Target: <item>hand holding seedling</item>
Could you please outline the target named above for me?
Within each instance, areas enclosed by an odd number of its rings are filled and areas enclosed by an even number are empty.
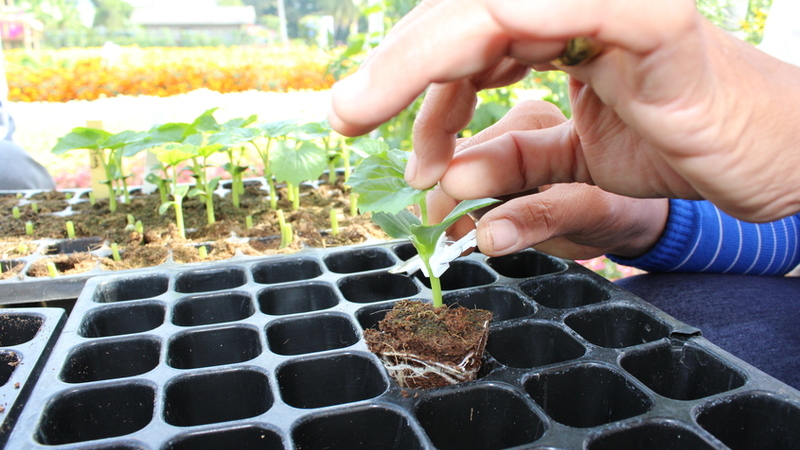
[[[481,2],[454,0],[424,1],[405,17],[355,74],[334,86],[331,120],[334,129],[348,136],[365,133],[398,113],[431,85],[415,128],[415,153],[405,174],[412,187],[427,188],[439,181],[446,194],[458,199],[511,194],[554,183],[581,182],[597,185],[610,192],[638,197],[706,198],[734,217],[755,221],[773,220],[800,211],[795,193],[800,189],[800,138],[793,131],[798,120],[796,105],[800,103],[800,69],[770,57],[715,26],[701,16],[692,0],[662,0],[634,3],[623,0],[551,1],[492,0]],[[521,78],[528,68],[554,69],[549,62],[563,51],[566,41],[578,36],[589,36],[606,48],[597,58],[583,65],[561,68],[571,75],[570,95],[573,120],[557,127],[510,133],[453,154],[456,134],[470,120],[477,90],[509,84]]]
[[[497,202],[493,199],[468,200],[460,203],[438,224],[431,225],[428,219],[426,198],[427,190],[417,190],[407,185],[402,176],[409,153],[398,150],[391,150],[370,156],[362,161],[350,178],[350,184],[354,192],[359,193],[359,207],[362,212],[373,212],[372,218],[389,236],[399,239],[409,239],[417,250],[426,274],[430,279],[434,306],[442,306],[442,293],[439,278],[442,271],[440,262],[434,271],[431,261],[437,253],[444,251],[443,237],[447,229],[459,219],[469,213]],[[419,207],[421,219],[406,209],[412,205]]]

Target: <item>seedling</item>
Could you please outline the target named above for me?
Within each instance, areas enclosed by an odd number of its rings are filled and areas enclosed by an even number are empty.
[[[202,245],[198,247],[198,255],[201,260],[204,260],[208,258],[208,251],[206,246]]]
[[[73,193],[69,192],[65,192],[64,195],[65,200],[71,200],[73,197]]]
[[[183,202],[189,191],[190,186],[179,184],[178,179],[179,170],[178,165],[192,157],[192,153],[183,149],[183,146],[175,144],[176,145],[169,145],[157,151],[156,155],[159,160],[164,166],[166,171],[171,171],[172,175],[172,179],[171,190],[172,200],[161,204],[159,208],[159,214],[165,214],[170,207],[174,207],[175,213],[176,225],[181,238],[185,240],[185,230],[182,206]]]
[[[75,239],[76,234],[75,232],[74,223],[71,221],[66,221],[65,224],[67,235],[69,239]]]
[[[331,209],[330,213],[331,231],[331,232],[333,236],[337,236],[339,233],[339,227],[337,211],[335,209]]]
[[[89,192],[89,197],[90,205],[95,206],[97,198],[95,193],[92,191]]]
[[[54,262],[50,261],[49,260],[46,264],[49,276],[52,278],[54,278],[58,276],[58,270]]]
[[[118,262],[122,260],[121,256],[119,252],[118,245],[117,243],[112,243],[110,246],[112,254],[112,257],[114,261]]]
[[[474,238],[460,242],[450,248],[445,240],[445,231],[462,217],[471,212],[498,202],[494,199],[479,199],[462,201],[444,219],[441,223],[434,225],[429,224],[427,210],[426,195],[429,190],[417,190],[407,185],[403,176],[408,157],[407,151],[393,150],[371,156],[362,161],[350,179],[350,184],[354,192],[359,193],[359,209],[363,212],[373,212],[372,218],[389,236],[399,239],[409,239],[417,250],[420,260],[423,274],[430,279],[434,307],[443,306],[441,285],[439,277],[449,266],[449,262],[470,246],[474,246]],[[421,219],[416,216],[407,209],[414,204],[419,208]],[[407,271],[414,272],[417,268],[409,265]]]
[[[19,207],[15,206],[12,209],[12,217],[16,219],[20,219],[21,215]]]
[[[34,202],[33,201],[30,205],[31,209],[34,214],[38,214],[39,212],[39,210],[38,203]]]
[[[28,220],[25,224],[25,229],[26,235],[32,236],[34,233],[34,226],[33,222],[29,221]]]
[[[29,248],[27,244],[22,242],[20,242],[17,247],[17,251],[19,254],[24,255],[28,254],[29,250]]]
[[[144,234],[143,223],[141,220],[137,220],[135,224],[134,225],[134,230],[141,235],[143,235]]]
[[[292,210],[298,210],[300,202],[300,185],[305,181],[318,179],[324,171],[327,163],[327,157],[324,150],[311,140],[303,140],[296,132],[294,138],[280,140],[272,160],[273,169],[277,180],[286,182],[292,204]]]
[[[268,140],[263,147],[258,146],[255,139],[248,141],[256,148],[263,165],[263,175],[267,182],[270,190],[270,207],[277,210],[277,203],[278,197],[275,182],[275,175],[272,168],[270,149],[274,143],[278,142],[287,138],[288,133],[296,128],[296,123],[291,121],[279,121],[260,125],[259,128],[261,132],[260,134]]]
[[[293,231],[291,226],[285,219],[285,215],[281,209],[275,211],[278,218],[281,237],[281,241],[280,248],[284,248],[288,246],[292,243],[293,239]]]
[[[250,215],[249,215],[245,217],[245,229],[248,230],[252,229],[253,227],[253,217]]]

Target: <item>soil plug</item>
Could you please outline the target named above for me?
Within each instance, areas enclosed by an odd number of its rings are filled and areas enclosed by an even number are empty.
[[[121,256],[119,252],[118,244],[116,243],[111,243],[110,247],[112,253],[112,257],[114,261],[119,262],[122,260]]]
[[[253,217],[250,215],[249,215],[245,217],[245,229],[248,230],[252,229],[253,227]]]
[[[29,221],[27,221],[25,225],[25,229],[26,235],[32,236],[34,233],[34,226],[33,222]]]
[[[58,276],[58,271],[56,266],[54,262],[50,261],[46,263],[46,268],[47,266],[48,273],[51,278],[54,278]]]
[[[71,221],[67,221],[65,224],[67,235],[69,239],[75,239],[76,234],[75,233],[74,223]]]
[[[208,258],[208,254],[207,247],[203,245],[198,247],[198,255],[201,260],[205,260]]]
[[[15,219],[20,219],[21,215],[19,208],[20,207],[14,206],[12,209],[12,217]]]
[[[38,215],[39,211],[38,203],[34,202],[30,204],[32,212]]]
[[[333,236],[337,236],[339,233],[339,227],[337,211],[335,209],[331,209],[330,213],[331,231],[331,232]]]

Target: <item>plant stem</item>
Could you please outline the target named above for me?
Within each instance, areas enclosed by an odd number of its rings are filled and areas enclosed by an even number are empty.
[[[118,262],[121,261],[121,256],[119,252],[118,245],[117,243],[112,243],[110,246],[112,252],[112,256],[113,260]]]
[[[330,212],[331,232],[333,236],[337,236],[339,233],[339,226],[337,213],[336,209],[331,209]]]
[[[429,278],[431,286],[433,305],[435,307],[439,307],[443,306],[443,296],[442,292],[441,283],[439,277],[434,276],[429,262],[430,256],[424,256],[420,254],[428,274],[430,275]]]
[[[293,192],[292,204],[292,208],[295,212],[296,211],[300,209],[300,186],[298,185],[296,186],[292,186]]]
[[[206,185],[205,204],[207,215],[207,223],[212,226],[215,222],[215,213],[213,201],[213,191],[210,191]]]
[[[111,168],[110,161],[106,161],[104,153],[102,150],[99,150],[98,159],[102,165],[104,172],[106,176],[107,188],[108,188],[109,208],[111,212],[115,212],[117,209],[116,193],[112,183],[113,176]]]
[[[351,192],[349,196],[350,200],[350,215],[354,217],[358,215],[358,194],[354,192]]]
[[[277,209],[278,195],[274,179],[271,175],[267,175],[267,182],[269,187],[270,195],[270,206],[273,210]]]

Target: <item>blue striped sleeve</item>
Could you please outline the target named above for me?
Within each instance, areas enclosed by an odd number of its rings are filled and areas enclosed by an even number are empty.
[[[662,237],[650,251],[638,258],[628,259],[609,255],[610,259],[620,264],[636,267],[653,272],[698,272],[767,275],[782,275],[793,269],[800,261],[798,246],[800,230],[800,215],[791,216],[774,222],[756,224],[734,219],[706,201],[670,200],[669,218]]]

